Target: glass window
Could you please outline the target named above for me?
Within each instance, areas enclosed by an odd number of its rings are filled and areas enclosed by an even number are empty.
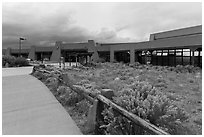
[[[183,56],[190,56],[190,52],[183,52]]]
[[[156,55],[156,51],[153,51],[152,54],[155,55]]]
[[[198,50],[197,52],[196,50],[194,53],[194,56],[198,56],[199,54]]]
[[[176,51],[181,52],[183,50],[181,49],[176,49]]]
[[[177,57],[178,56],[181,56],[182,54],[182,52],[176,52]]]
[[[174,52],[176,50],[169,50],[169,52]]]
[[[163,50],[163,52],[168,52],[168,50]]]
[[[183,49],[183,51],[190,51],[190,49]]]

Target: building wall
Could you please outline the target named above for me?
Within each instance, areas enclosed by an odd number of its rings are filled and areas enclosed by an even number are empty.
[[[63,43],[62,46],[62,50],[67,50],[65,49],[69,50],[80,49],[88,49],[88,43]]]
[[[54,47],[52,52],[51,59],[49,60],[59,62],[60,60],[61,55],[62,43],[61,41],[57,41]]]
[[[47,53],[51,54],[50,60],[58,62],[60,59],[62,52],[62,51],[71,50],[83,50],[88,52],[92,52],[93,54],[91,58],[92,61],[97,61],[99,58],[99,52],[101,57],[103,54],[110,57],[110,61],[113,62],[115,58],[115,53],[120,51],[122,56],[123,52],[127,52],[127,50],[129,55],[130,53],[130,63],[135,63],[133,62],[137,61],[140,56],[139,55],[142,51],[146,52],[147,50],[152,51],[150,50],[167,49],[181,49],[188,48],[192,50],[190,51],[194,51],[200,47],[202,51],[202,26],[200,25],[201,26],[196,26],[163,32],[158,33],[150,34],[150,41],[141,42],[133,43],[97,43],[96,44],[94,40],[88,40],[88,42],[80,43],[62,43],[61,41],[57,41],[54,47],[39,47],[33,46],[29,49],[21,50],[22,53],[29,53],[28,57],[31,59],[35,60],[36,58],[36,54],[43,53]],[[8,55],[18,53],[19,51],[20,50],[16,49],[7,48],[6,50],[2,51],[4,55],[5,54]],[[142,56],[143,60],[147,57]],[[109,52],[109,54],[106,53]]]
[[[202,25],[198,25],[200,26],[196,26],[185,28],[179,29],[168,31],[158,33],[150,34],[150,41],[160,39],[174,37],[179,37],[183,36],[192,35],[202,34]]]

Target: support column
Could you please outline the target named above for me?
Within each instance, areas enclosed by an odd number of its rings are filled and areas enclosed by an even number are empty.
[[[130,64],[134,64],[135,62],[135,51],[136,50],[132,49],[130,51]]]
[[[69,54],[68,58],[69,56],[68,62],[69,60],[69,66],[71,66],[71,56]]]
[[[139,53],[135,52],[135,62],[139,62],[138,59],[138,54]]]
[[[10,56],[11,54],[11,48],[7,48],[6,51],[5,55]]]
[[[194,64],[194,51],[192,51],[191,64],[192,65],[194,66],[195,62]]]
[[[112,62],[113,64],[114,60],[114,50],[110,50],[110,62]]]
[[[194,56],[194,52],[197,48],[198,47],[193,47],[191,48],[190,49],[190,53],[192,51],[191,61],[191,65],[195,66],[193,65],[195,65],[194,61],[195,63],[194,59],[195,60]]]
[[[85,62],[87,65],[87,58],[88,56],[86,54],[85,58]]]
[[[153,50],[148,51],[150,52],[150,64],[152,64],[152,54]]]
[[[77,66],[77,59],[78,57],[76,55],[76,68]]]
[[[28,57],[29,59],[36,60],[35,53],[35,46],[31,46]]]
[[[55,44],[55,48],[54,46],[51,57],[51,59],[49,60],[59,62],[61,56],[61,52],[62,42],[61,41],[57,41]]]
[[[147,51],[148,50],[144,51],[145,55],[144,64],[147,64]]]

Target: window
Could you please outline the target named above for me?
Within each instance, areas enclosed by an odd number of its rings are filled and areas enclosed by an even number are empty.
[[[169,50],[170,53],[174,53],[176,51],[174,50]]]
[[[190,52],[183,52],[183,56],[190,56]]]
[[[156,55],[156,51],[154,51],[153,50],[152,55]]]
[[[157,56],[161,56],[161,53],[157,53]]]
[[[190,51],[190,49],[183,49],[184,53],[186,51]]]
[[[176,52],[182,52],[182,49],[176,49]]]
[[[198,56],[199,55],[199,51],[195,51],[194,54],[194,56]]]
[[[176,56],[181,56],[183,54],[180,52],[176,52]]]

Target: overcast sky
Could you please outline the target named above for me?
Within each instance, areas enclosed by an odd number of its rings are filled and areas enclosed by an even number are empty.
[[[10,47],[14,47],[18,48],[18,43],[19,37],[26,37],[27,41],[23,41],[23,47],[34,45],[39,46],[54,46],[55,41],[76,42],[85,42],[91,39],[95,40],[97,42],[102,42],[106,43],[111,42],[133,42],[148,41],[150,33],[198,25],[202,24],[202,3],[140,3],[136,2],[132,3],[50,3],[22,3],[10,3],[2,3],[2,44],[3,48]]]

